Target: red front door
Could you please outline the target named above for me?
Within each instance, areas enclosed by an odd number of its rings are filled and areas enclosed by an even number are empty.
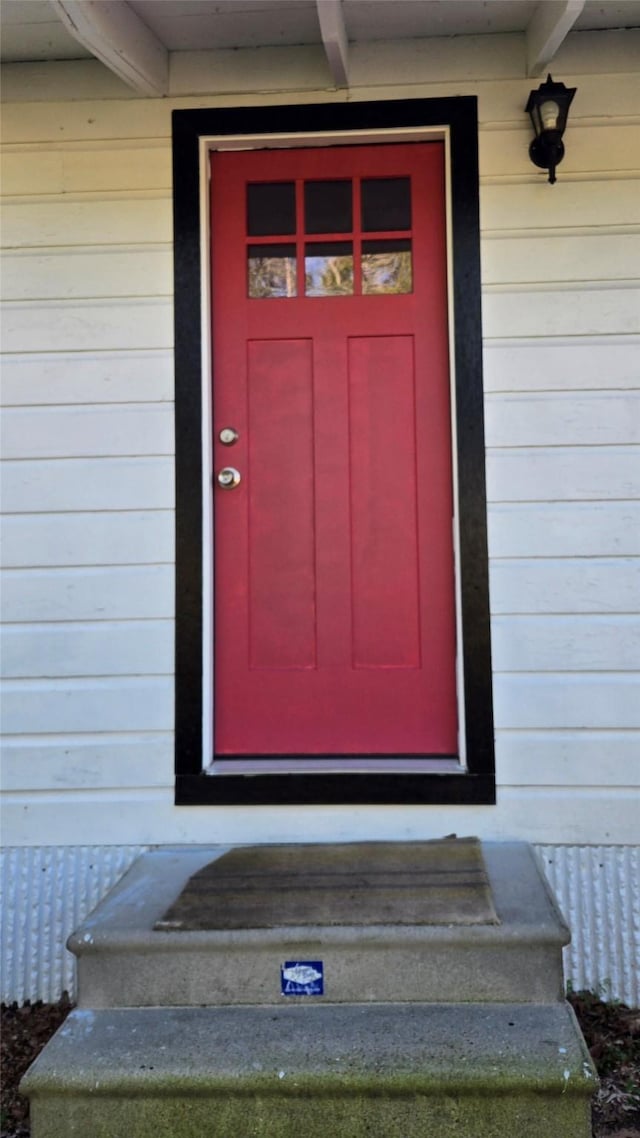
[[[454,589],[443,145],[435,143],[216,153],[212,158],[212,207],[215,506],[215,750],[218,755],[446,755],[457,753]],[[217,478],[223,467],[238,470],[241,480],[234,487],[231,474]]]

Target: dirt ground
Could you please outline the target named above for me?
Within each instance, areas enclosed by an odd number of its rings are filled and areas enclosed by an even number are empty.
[[[63,1021],[73,1006],[66,995],[58,1004],[28,1003],[23,1006],[2,1004],[0,1024],[0,1069],[1,1077],[0,1100],[0,1138],[29,1138],[30,1132],[28,1121],[28,1101],[18,1094],[18,1082],[28,1067]]]
[[[640,1009],[631,1009],[620,1003],[603,1001],[591,992],[575,992],[568,997],[573,1007],[600,1077],[600,1088],[594,1099],[592,1111],[594,1138],[640,1138]]]
[[[601,1079],[601,1086],[593,1105],[593,1138],[640,1138],[640,1009],[630,1009],[620,1003],[604,1003],[590,992],[572,993],[569,998],[577,1015]],[[0,1138],[29,1138],[28,1102],[17,1091],[19,1079],[56,1029],[62,1023],[72,1006],[67,997],[57,1004],[2,1005],[1,1018],[0,1051],[2,1074],[0,1127]]]

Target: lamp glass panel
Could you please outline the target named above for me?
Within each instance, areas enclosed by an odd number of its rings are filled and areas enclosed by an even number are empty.
[[[561,116],[559,104],[553,100],[546,100],[539,109],[540,117],[542,124],[542,128],[546,130],[556,130],[560,128]]]
[[[534,103],[531,109],[530,114],[536,137],[540,136],[542,130],[542,126],[540,116],[540,109],[538,103]]]

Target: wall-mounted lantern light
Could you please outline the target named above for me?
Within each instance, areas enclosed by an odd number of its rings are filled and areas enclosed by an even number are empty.
[[[569,107],[577,89],[568,88],[562,83],[555,83],[549,74],[546,81],[537,90],[531,91],[525,110],[530,116],[535,132],[535,139],[530,143],[529,154],[534,165],[549,171],[548,181],[552,184],[556,181],[555,171],[565,153],[562,138],[566,126]]]

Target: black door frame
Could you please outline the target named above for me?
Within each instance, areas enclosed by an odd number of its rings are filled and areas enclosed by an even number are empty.
[[[483,403],[477,111],[476,97],[173,111],[176,452],[176,696],[175,752],[177,805],[299,803],[337,804],[360,803],[490,804],[496,802],[489,607]],[[202,384],[209,381],[202,367],[202,314],[201,142],[206,138],[276,134],[305,136],[317,132],[389,131],[389,142],[398,128],[432,128],[446,129],[449,142],[449,172],[454,360],[459,593],[463,688],[465,766],[456,771],[303,773],[209,774],[203,769],[203,730],[205,709],[203,694],[203,523]]]

